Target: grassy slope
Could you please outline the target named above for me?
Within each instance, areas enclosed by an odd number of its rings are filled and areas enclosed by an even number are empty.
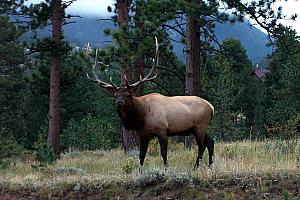
[[[280,141],[272,142],[243,142],[227,144],[221,143],[216,144],[213,168],[206,167],[207,155],[205,154],[204,160],[199,170],[193,172],[192,167],[196,157],[196,148],[190,152],[186,150],[179,144],[171,144],[169,150],[169,168],[165,172],[156,143],[151,145],[143,169],[143,174],[139,174],[138,152],[133,152],[126,157],[121,149],[107,151],[71,151],[62,155],[60,160],[56,163],[45,168],[33,168],[34,161],[29,160],[17,161],[11,168],[0,171],[0,199],[9,199],[25,197],[60,199],[75,199],[79,198],[102,199],[146,199],[154,197],[181,199],[208,199],[277,198],[282,199],[283,195],[300,198],[300,143],[288,143]]]

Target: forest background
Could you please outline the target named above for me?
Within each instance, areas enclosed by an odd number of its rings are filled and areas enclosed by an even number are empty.
[[[198,95],[211,102],[215,108],[215,114],[209,128],[208,133],[216,141],[230,141],[274,139],[290,140],[299,137],[300,51],[299,37],[296,31],[279,23],[279,19],[287,17],[281,14],[282,8],[275,10],[270,9],[271,1],[262,1],[242,4],[238,1],[222,1],[224,7],[220,7],[220,1],[158,1],[120,1],[115,2],[116,6],[108,7],[109,12],[114,13],[110,19],[100,19],[91,23],[93,28],[103,31],[109,41],[106,45],[101,45],[99,60],[111,66],[98,69],[101,78],[108,81],[111,77],[117,84],[121,84],[125,73],[133,82],[149,70],[154,54],[154,36],[158,37],[160,56],[157,79],[151,83],[146,83],[138,95],[156,92],[166,95]],[[0,56],[1,113],[0,146],[1,165],[7,158],[17,157],[25,152],[44,152],[51,160],[51,152],[57,153],[66,151],[71,148],[83,150],[110,149],[123,146],[126,151],[137,148],[134,133],[123,131],[115,110],[113,97],[86,78],[86,73],[90,73],[97,44],[90,43],[91,48],[87,48],[86,35],[84,42],[74,42],[64,38],[66,32],[75,32],[76,29],[61,29],[84,19],[65,13],[65,9],[74,2],[48,1],[37,4],[25,5],[23,1],[1,1],[0,33],[1,37]],[[269,48],[260,46],[258,51],[254,46],[248,51],[255,52],[269,53],[264,59],[253,62],[248,57],[247,50],[238,39],[229,36],[221,41],[217,39],[215,29],[223,23],[225,28],[218,31],[222,33],[233,27],[227,24],[250,23],[249,19],[253,20],[265,30]],[[55,88],[59,97],[57,110],[51,108],[50,97],[54,80],[59,80],[60,84]],[[55,59],[59,60],[59,78],[49,73],[55,64]],[[190,145],[186,139],[178,138],[175,140]],[[54,4],[58,2],[58,8],[55,14]],[[287,18],[296,19],[293,14]],[[55,26],[61,27],[55,32]],[[195,54],[191,53],[191,49],[195,50]],[[244,39],[251,36],[243,35]]]

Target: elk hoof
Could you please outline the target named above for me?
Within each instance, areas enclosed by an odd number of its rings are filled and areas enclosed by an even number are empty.
[[[195,164],[193,168],[194,171],[198,169],[199,168],[199,164]]]
[[[169,166],[167,165],[169,164],[164,164],[165,170],[166,171],[167,171]]]
[[[139,173],[142,174],[143,174],[143,167],[141,165],[139,168]]]

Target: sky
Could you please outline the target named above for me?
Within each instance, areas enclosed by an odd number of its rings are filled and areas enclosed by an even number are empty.
[[[72,14],[86,15],[105,16],[109,16],[107,9],[108,6],[113,6],[116,1],[117,0],[77,0],[68,8],[67,13],[68,11]]]
[[[283,13],[288,16],[290,16],[294,14],[298,14],[296,21],[288,20],[282,20],[279,22],[287,26],[290,26],[297,31],[298,35],[300,35],[300,1],[298,0],[288,0],[290,1],[280,0],[276,5],[276,7],[282,6],[283,10]]]
[[[113,6],[115,0],[77,0],[67,9],[67,13],[73,14],[75,15],[88,16],[92,15],[93,16],[109,16],[109,13],[107,11],[107,6]],[[283,8],[283,13],[288,16],[290,16],[293,14],[297,13],[298,17],[296,21],[288,20],[281,20],[280,22],[285,25],[290,26],[297,31],[298,35],[300,35],[300,0],[290,0],[286,1],[284,0],[280,0],[276,3],[275,7],[282,6]],[[42,0],[29,0],[30,3],[37,3],[41,1]]]

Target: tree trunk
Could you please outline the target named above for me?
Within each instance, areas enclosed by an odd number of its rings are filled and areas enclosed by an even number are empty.
[[[59,55],[54,52],[52,52],[50,76],[50,99],[49,120],[49,124],[48,141],[54,149],[55,153],[59,154],[59,143],[60,121],[60,69],[61,59],[60,55]],[[61,4],[61,0],[53,0],[51,4],[52,6],[52,36],[55,43],[57,46],[60,43],[62,34],[62,21]]]
[[[144,67],[144,62],[143,55],[139,55],[135,63],[134,78],[134,82],[139,81],[140,77],[140,76],[144,77],[144,71],[143,73]],[[140,37],[143,38],[144,30],[144,24],[142,20],[140,18],[142,14],[142,9],[141,7],[137,2],[136,7],[136,14],[135,19],[137,29],[140,31]],[[135,95],[139,96],[143,95],[143,85],[140,85],[138,90]]]
[[[123,26],[128,26],[128,4],[127,0],[117,0],[117,5],[116,3],[117,9],[117,23],[118,21],[119,28]]]
[[[137,134],[132,130],[126,130],[123,126],[122,130],[122,134],[123,144],[124,150],[126,154],[131,151],[134,150],[138,149],[139,145],[139,140]],[[129,80],[131,80],[131,69],[129,68],[122,67],[121,70],[121,78],[123,83],[125,82],[124,77],[124,75],[126,75],[126,79]]]
[[[186,67],[185,88],[185,95],[196,96],[200,96],[200,33],[199,20],[199,16],[188,16],[187,23],[187,38],[186,59]],[[185,146],[189,149],[191,149],[193,141],[193,137],[192,135],[190,136],[186,136],[185,139]]]
[[[139,142],[138,138],[135,132],[131,130],[126,130],[124,127],[122,132],[123,144],[125,152],[126,153],[127,153],[132,150],[136,149],[139,147],[137,145]],[[117,0],[117,21],[120,29],[123,27],[128,27],[128,4],[127,0]],[[130,65],[126,66],[127,65],[123,65],[122,67],[121,65],[121,79],[124,86],[125,82],[125,76],[128,81],[131,81],[132,75],[132,71]],[[128,45],[128,41],[124,40],[124,45]],[[126,59],[122,58],[120,59],[124,60]]]

